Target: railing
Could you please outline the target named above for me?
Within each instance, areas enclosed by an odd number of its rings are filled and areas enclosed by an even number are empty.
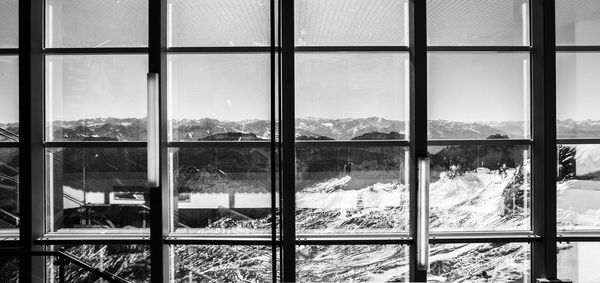
[[[130,282],[112,273],[98,269],[80,260],[73,255],[66,252],[62,249],[59,251],[41,251],[19,250],[10,249],[6,250],[0,250],[0,254],[4,256],[32,257],[35,256],[52,256],[56,257],[55,265],[59,267],[58,275],[60,283],[65,283],[65,267],[69,264],[74,264],[82,269],[110,282],[123,283],[128,283]]]

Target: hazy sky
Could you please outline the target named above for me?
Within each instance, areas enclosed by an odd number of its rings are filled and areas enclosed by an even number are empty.
[[[298,53],[296,63],[296,115],[300,117],[353,118],[375,116],[399,120],[405,119],[406,99],[406,55],[402,53]],[[528,84],[523,66],[529,56],[525,53],[434,53],[429,56],[429,118],[465,121],[518,121],[528,118]],[[171,117],[195,119],[209,117],[223,120],[268,119],[270,109],[270,75],[268,54],[199,54],[171,56]],[[145,117],[147,57],[143,55],[77,56],[47,56],[47,105],[51,118],[69,120],[100,117]],[[375,0],[366,6],[362,0],[297,0],[297,44],[403,44],[405,36],[404,1],[388,0]],[[90,0],[48,0],[48,44],[55,47],[98,46],[143,46],[147,44],[147,2],[142,0],[125,0],[102,2]],[[206,0],[200,6],[189,0],[172,0],[173,27],[173,44],[190,45],[265,45],[268,40],[268,17],[266,0],[235,0],[230,1]],[[439,1],[428,0],[429,41],[456,44],[478,43],[521,44],[526,37],[522,15],[527,8],[519,1],[503,1],[481,0],[479,5],[466,5],[470,0]],[[576,55],[561,53],[557,60],[557,111],[559,119],[600,119],[600,79],[600,55],[588,53]],[[593,0],[578,1],[558,0],[557,5],[557,39],[560,44],[600,44],[600,2]],[[17,120],[18,71],[16,58],[0,57],[0,124]],[[16,47],[16,0],[0,1],[0,47]],[[197,15],[219,15],[214,21],[204,20],[200,26],[193,18]],[[441,22],[435,19],[453,19]],[[212,33],[221,35],[212,38]]]

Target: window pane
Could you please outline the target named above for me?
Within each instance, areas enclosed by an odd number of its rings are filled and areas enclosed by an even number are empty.
[[[582,229],[600,229],[600,161],[597,156],[600,156],[600,145],[558,145],[558,162],[557,207],[557,224],[559,230]]]
[[[270,0],[231,0],[227,1],[209,0],[196,1],[192,0],[169,0],[168,8],[169,14],[169,46],[181,47],[206,46],[270,46]]]
[[[429,138],[436,139],[485,139],[495,135],[505,136],[509,138],[530,138],[530,96],[529,53],[457,53],[431,52],[428,57],[428,102]]]
[[[0,259],[0,282],[19,282],[19,262],[17,257],[1,256]]]
[[[296,225],[297,233],[356,233],[401,232],[408,230],[408,209],[409,205],[407,179],[408,149],[401,147],[324,147],[302,146],[296,148]]]
[[[192,55],[169,55],[170,80],[169,98],[171,106],[169,110],[169,115],[171,139],[180,141],[203,140],[270,140],[270,107],[271,103],[270,54],[194,54]]]
[[[19,232],[18,228],[20,223],[19,206],[19,152],[18,148],[0,148],[0,234],[18,234]]]
[[[428,23],[427,32],[429,45],[452,46],[456,45],[465,46],[529,46],[529,9],[528,0],[427,0],[427,19]]]
[[[271,246],[250,246],[236,245],[232,246],[218,245],[179,245],[172,246],[171,250],[174,255],[174,267],[171,276],[177,282],[273,282],[273,277],[272,267],[273,255]]]
[[[409,59],[407,53],[370,52],[352,53],[311,53],[296,53],[296,135],[297,139],[332,139],[341,140],[406,139],[407,130],[409,99]]]
[[[300,0],[295,2],[295,34],[297,46],[312,45],[345,45],[354,46],[358,45],[369,46],[389,46],[408,45],[408,0]]]
[[[600,112],[596,107],[600,102],[600,96],[598,96],[598,90],[600,90],[600,82],[598,78],[600,75],[600,54],[590,53],[570,53],[558,52],[557,57],[557,138],[600,138]]]
[[[9,141],[17,142],[19,138],[19,110],[18,112],[19,104],[18,97],[19,99],[19,67],[18,56],[0,56],[0,98],[2,102],[0,105],[0,141],[4,142]],[[0,3],[4,3],[1,0]]]
[[[433,231],[485,231],[508,230],[530,230],[531,191],[530,150],[528,146],[442,146],[429,148],[431,159],[430,212],[430,226]]]
[[[432,245],[430,248],[430,267],[427,282],[530,282],[530,245],[525,243],[510,243],[506,244],[498,243],[472,243],[470,244],[444,244]]]
[[[18,18],[18,0],[0,0],[0,48],[18,48],[19,43],[18,40],[18,25],[19,27]]]
[[[264,148],[230,147],[218,147],[170,149],[169,155],[173,196],[173,220],[175,224],[175,231],[182,233],[216,233],[239,234],[271,234],[271,180],[270,149],[267,144]]]
[[[49,48],[82,47],[142,47],[148,45],[148,0],[107,1],[85,0],[46,0],[46,26],[45,45]]]
[[[593,0],[556,0],[556,39],[557,45],[600,45],[600,33],[597,32],[600,27],[600,2]]]
[[[47,224],[49,232],[102,233],[117,233],[121,232],[132,233],[148,232],[149,224],[149,203],[147,186],[146,159],[146,150],[133,148],[52,148],[46,150],[46,198],[48,203]]]
[[[298,282],[408,282],[409,270],[409,250],[407,246],[393,245],[339,245],[321,246],[312,245],[308,246],[297,246],[296,250],[297,278]]]
[[[112,244],[110,245],[68,245],[64,246],[65,252],[93,267],[113,274],[130,282],[139,282],[150,283],[150,246],[133,244]],[[65,267],[65,282],[81,282],[102,283],[107,281],[73,264],[67,264]],[[47,282],[59,282],[59,273],[58,266],[54,264],[54,257],[47,257]],[[54,246],[54,249],[58,250],[59,246]]]
[[[576,283],[592,283],[599,282],[600,276],[598,273],[598,269],[600,269],[600,263],[598,260],[598,254],[600,254],[600,243],[596,242],[574,242],[568,243],[562,242],[557,245],[558,252],[557,259],[558,278],[568,279]]]
[[[147,87],[146,76],[148,68],[147,55],[46,55],[46,139],[50,141],[112,140],[127,141],[146,140],[146,123],[144,119],[146,115]]]

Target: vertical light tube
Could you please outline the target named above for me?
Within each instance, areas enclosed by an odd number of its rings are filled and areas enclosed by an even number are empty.
[[[527,2],[523,2],[521,7],[522,17],[522,44],[525,46],[529,46],[529,15],[528,6]]]
[[[410,61],[408,58],[404,60],[404,69],[405,75],[404,80],[404,88],[405,86],[404,93],[405,99],[404,103],[405,119],[404,121],[405,125],[404,130],[405,134],[405,138],[406,140],[410,140],[410,88]]]
[[[530,66],[529,59],[523,59],[522,65],[523,69],[523,138],[529,138],[531,135],[530,127],[531,113],[530,102],[531,98],[530,93]]]
[[[159,187],[159,75],[156,73],[148,73],[147,78],[147,105],[148,109],[147,118],[147,179],[149,187]]]
[[[430,161],[429,157],[419,157],[418,164],[418,172],[419,176],[418,183],[418,205],[417,233],[416,237],[417,243],[417,268],[420,270],[428,270],[429,266],[429,241],[428,243],[429,235],[429,185],[430,169],[429,171]]]

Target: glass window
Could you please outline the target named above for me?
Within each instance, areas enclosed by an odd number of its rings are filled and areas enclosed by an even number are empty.
[[[142,47],[148,44],[148,0],[129,0],[107,1],[85,0],[46,0],[46,27],[45,46],[49,48],[96,47]]]
[[[205,46],[270,46],[270,0],[231,0],[227,1],[209,0],[196,1],[192,0],[169,0],[168,6],[169,20],[168,28],[169,46],[178,47]]]
[[[597,32],[600,27],[600,2],[592,0],[556,0],[556,41],[557,45],[600,45],[600,33]]]
[[[575,283],[594,283],[600,281],[600,276],[597,271],[600,267],[600,263],[598,260],[598,254],[600,254],[600,242],[562,242],[557,245],[558,252],[557,259],[558,278],[568,279]]]
[[[427,0],[427,45],[456,46],[529,46],[529,0]]]
[[[408,230],[408,210],[409,206],[407,180],[408,149],[401,147],[325,147],[303,146],[296,149],[296,225],[297,233],[377,233],[402,232]]]
[[[84,140],[123,141],[137,141],[146,139],[146,123],[144,119],[146,115],[147,87],[146,76],[148,68],[147,55],[46,55],[46,141],[80,141]]]
[[[271,246],[257,246],[235,245],[231,246],[221,245],[179,245],[170,247],[174,258],[174,264],[171,274],[172,282],[273,282],[272,264],[272,260],[273,251]]]
[[[430,250],[430,264],[428,278],[428,282],[442,283],[443,282],[530,282],[530,245],[526,243],[466,243],[462,244],[443,244],[431,245]]]
[[[146,159],[146,150],[133,148],[100,148],[50,148],[46,150],[46,199],[48,204],[47,219],[47,231],[52,232],[63,232],[96,234],[101,233],[134,233],[147,232],[150,226],[149,215],[149,198],[147,186]]]
[[[408,45],[408,0],[300,0],[295,2],[295,37],[297,46],[313,45],[348,46],[393,46]]]
[[[352,53],[337,52],[331,53],[296,53],[295,97],[296,101],[296,139],[370,140],[377,139],[407,139],[409,86],[409,59],[407,53],[370,52]]]
[[[172,140],[181,141],[208,140],[269,140],[271,132],[270,124],[271,110],[271,97],[270,54],[239,54],[225,53],[223,54],[185,54],[169,55],[169,82],[170,80],[169,93],[170,106],[169,113],[169,126]]]
[[[5,282],[19,282],[19,261],[17,257],[1,256],[0,259],[0,281]]]
[[[597,157],[600,156],[600,145],[586,144],[578,145],[558,145],[558,152],[557,219],[558,230],[584,229],[600,229],[600,162]]]
[[[8,233],[9,234],[17,234],[19,233],[18,229],[20,221],[19,210],[19,152],[18,148],[0,148],[0,234]]]
[[[557,134],[558,138],[600,138],[600,112],[596,107],[600,102],[600,96],[597,95],[600,88],[600,82],[598,78],[600,75],[600,53],[571,53],[559,52],[556,57],[557,61]]]
[[[271,200],[271,181],[270,148],[268,144],[262,148],[234,147],[211,147],[170,149],[169,153],[171,173],[170,181],[174,199],[172,204],[174,227],[176,232],[183,233],[213,233],[236,234],[271,234],[272,219]]]
[[[530,88],[529,53],[467,53],[431,52],[428,57],[428,113],[429,125],[428,134],[430,139],[483,139],[500,137],[505,138],[530,138]]]
[[[3,103],[0,103],[0,141],[4,142],[9,141],[18,142],[19,138],[19,110],[19,65],[18,56],[0,56],[0,99]],[[1,0],[0,3],[4,3]]]
[[[19,44],[18,35],[18,16],[19,12],[18,5],[19,0],[0,0],[0,48],[18,48]]]
[[[62,246],[65,250],[65,252],[97,269],[108,272],[121,278],[129,282],[150,282],[150,251],[149,246],[134,244],[111,244],[109,245],[68,245]],[[67,264],[65,267],[65,282],[88,282],[101,283],[106,281],[74,264]],[[59,283],[59,274],[58,265],[54,265],[54,257],[48,257],[46,277],[47,276],[50,282],[55,282]],[[54,246],[54,250],[58,250],[59,246]]]
[[[396,245],[330,245],[326,246],[310,245],[302,245],[296,247],[296,267],[297,273],[296,277],[299,282],[408,282],[409,264],[409,250],[408,246]]]
[[[530,230],[531,193],[530,150],[528,146],[466,146],[429,147],[431,163],[430,206],[430,229],[437,231],[480,231],[513,230]]]

